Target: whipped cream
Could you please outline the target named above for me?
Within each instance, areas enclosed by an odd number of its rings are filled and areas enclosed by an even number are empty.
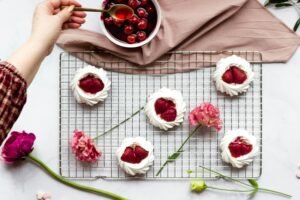
[[[221,154],[223,162],[229,163],[234,167],[238,168],[242,168],[242,167],[251,163],[258,154],[259,153],[259,149],[256,138],[255,136],[251,135],[245,130],[241,129],[236,129],[238,130],[231,130],[227,132],[226,133],[220,144],[220,148],[222,152]],[[240,137],[246,141],[247,143],[252,145],[252,149],[249,153],[236,158],[232,156],[230,151],[229,148],[230,143],[231,143],[237,139],[239,137]]]
[[[164,87],[159,90],[148,97],[148,100],[144,110],[146,115],[149,119],[151,124],[157,127],[166,131],[169,129],[175,127],[173,126],[178,126],[183,122],[186,109],[186,105],[184,101],[183,100],[182,94],[178,91],[169,89]],[[173,101],[175,105],[177,113],[176,119],[173,121],[168,122],[163,119],[158,115],[157,114],[155,110],[155,103],[158,98],[162,98]]]
[[[106,71],[105,71],[101,68],[97,68],[93,66],[89,65],[88,66],[78,69],[75,74],[73,80],[72,80],[70,85],[73,91],[74,95],[74,96],[79,103],[84,103],[88,105],[92,106],[96,104],[101,101],[104,101],[108,96],[108,92],[110,89],[111,83],[107,76]],[[104,86],[104,88],[100,91],[95,94],[87,93],[80,88],[79,85],[80,80],[91,74],[98,78],[103,82]]]
[[[117,150],[116,154],[119,164],[120,167],[128,174],[132,176],[146,174],[146,173],[150,168],[153,164],[154,158],[153,149],[153,145],[143,137],[136,137],[134,138],[125,138],[122,144]],[[137,145],[148,151],[148,156],[139,163],[135,164],[126,162],[121,159],[122,156],[126,148],[133,145]]]
[[[217,63],[215,73],[214,71],[214,76],[213,76],[215,81],[217,90],[221,91],[219,92],[225,93],[231,96],[235,96],[239,94],[247,91],[249,87],[251,82],[252,82],[254,77],[254,73],[251,68],[249,62],[242,58],[235,55],[233,55],[228,57],[220,59]],[[232,66],[235,66],[239,68],[245,72],[247,76],[247,78],[242,84],[238,84],[232,83],[231,84],[224,82],[222,78],[223,74]]]

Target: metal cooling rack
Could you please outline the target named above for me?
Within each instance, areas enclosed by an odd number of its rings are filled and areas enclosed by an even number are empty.
[[[171,52],[151,65],[145,70],[127,62],[119,59],[105,52],[79,52],[70,54],[62,53],[60,59],[60,155],[59,167],[61,175],[68,178],[83,179],[97,178],[112,179],[129,179],[119,167],[115,155],[115,151],[125,137],[142,136],[154,144],[155,161],[153,166],[143,179],[148,180],[177,179],[181,180],[195,177],[214,178],[212,174],[196,167],[200,165],[220,171],[229,176],[237,178],[256,178],[261,175],[262,167],[262,77],[261,54],[257,52]],[[224,124],[224,128],[218,134],[212,130],[196,134],[185,147],[185,151],[174,163],[170,163],[158,177],[154,177],[161,165],[167,158],[167,156],[174,152],[185,138],[192,127],[189,126],[186,113],[185,122],[179,127],[168,132],[164,132],[152,126],[148,121],[143,111],[111,133],[100,138],[95,142],[104,154],[97,163],[90,165],[84,164],[76,160],[72,154],[69,146],[73,130],[77,128],[84,131],[92,137],[109,129],[129,116],[146,103],[147,96],[164,86],[181,91],[186,102],[188,111],[203,102],[208,101],[213,103],[219,107]],[[100,53],[108,59],[96,63],[108,71],[109,78],[112,82],[112,88],[105,102],[93,107],[81,105],[76,102],[69,86],[75,72],[79,68],[83,67],[87,64],[78,58],[84,58],[89,62],[94,53]],[[252,63],[251,65],[256,75],[249,91],[237,98],[231,98],[217,92],[212,79],[215,64],[221,57],[234,54],[243,57]],[[251,165],[239,170],[235,169],[222,162],[219,147],[220,140],[228,129],[244,128],[257,137],[260,145],[260,153]],[[190,174],[186,173],[189,168],[196,173]],[[175,73],[175,69],[179,69],[179,73]],[[131,65],[135,68],[127,68]],[[208,68],[198,69],[204,66]]]

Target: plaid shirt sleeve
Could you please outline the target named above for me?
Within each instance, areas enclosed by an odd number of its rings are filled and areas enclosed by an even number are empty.
[[[18,118],[26,101],[26,96],[27,84],[26,82],[17,71],[14,66],[6,62],[0,62],[0,146],[4,140],[15,122]]]

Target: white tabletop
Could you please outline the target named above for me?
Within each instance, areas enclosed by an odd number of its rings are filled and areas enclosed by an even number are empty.
[[[263,186],[275,189],[292,194],[294,199],[300,199],[300,181],[296,179],[295,172],[300,159],[299,155],[300,149],[299,141],[300,141],[298,112],[300,112],[299,102],[300,98],[300,93],[297,87],[300,85],[300,49],[287,64],[272,64],[264,65],[263,72],[264,79],[263,98],[264,117],[263,122],[263,172],[259,182]],[[53,169],[58,172],[59,89],[59,54],[62,50],[56,47],[51,55],[46,58],[28,92],[28,101],[21,116],[15,125],[13,129],[31,131],[37,135],[34,154],[43,160]],[[93,200],[104,198],[75,190],[60,184],[48,176],[36,166],[28,162],[15,166],[9,166],[0,161],[0,200],[15,200],[20,199],[33,200],[37,191],[46,191],[51,192],[54,200],[79,200],[86,199]],[[168,182],[146,181],[139,181],[119,182],[99,180],[80,182],[84,184],[112,191],[135,200],[170,199],[174,200],[199,199],[247,199],[246,195],[206,191],[200,195],[191,193],[189,189],[189,182],[185,181]],[[21,1],[17,0],[0,0],[0,17],[2,25],[0,33],[0,58],[3,59],[24,42],[30,33],[31,17],[35,6],[40,0]],[[271,11],[291,28],[299,15],[293,8]],[[282,198],[260,193],[255,199],[280,199]],[[84,5],[99,5],[99,2],[94,0],[87,3],[81,0]],[[99,29],[94,27],[92,23],[87,23],[86,28]],[[89,19],[99,17],[96,15],[90,15]],[[222,186],[226,186],[225,182]]]

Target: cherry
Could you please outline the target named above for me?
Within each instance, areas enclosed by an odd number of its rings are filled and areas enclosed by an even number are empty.
[[[133,24],[137,24],[139,21],[139,17],[138,16],[134,14],[129,20],[128,18],[129,23],[135,25]]]
[[[140,31],[138,32],[137,33],[137,39],[140,41],[144,41],[145,40],[147,36],[145,32],[144,31]]]
[[[128,4],[131,8],[136,9],[140,4],[141,3],[137,0],[128,0]]]
[[[235,66],[231,66],[223,75],[222,77],[223,81],[229,84],[233,84],[232,83],[236,84],[240,84],[244,83],[244,82],[247,78],[246,72],[241,69]]]
[[[141,0],[141,6],[146,6],[148,4],[148,0]]]
[[[132,34],[134,30],[134,27],[131,25],[125,25],[124,28],[124,33],[128,35]]]
[[[155,10],[153,6],[149,5],[146,7],[146,11],[150,14],[154,14],[155,12]]]
[[[144,18],[140,19],[140,20],[137,25],[139,30],[143,30],[147,29],[148,21],[147,19]]]
[[[110,15],[110,17],[108,17],[104,19],[104,23],[107,25],[112,25],[113,23],[113,19]]]
[[[127,38],[128,43],[132,44],[135,43],[136,43],[136,41],[137,35],[135,34],[130,34],[132,35],[128,35]]]
[[[114,24],[118,27],[121,27],[123,25],[124,21],[123,20],[119,20],[113,19]]]
[[[84,91],[87,93],[95,94],[100,91],[103,90],[104,86],[104,85],[101,79],[98,78],[91,74],[88,75],[80,80],[79,83],[79,87]]]
[[[231,154],[234,158],[238,158],[239,157],[247,154],[251,152],[253,147],[252,146],[251,144],[247,143],[247,142],[244,138],[240,137],[237,137],[234,141],[230,143],[228,148],[229,148]]]
[[[175,108],[173,107],[170,108],[159,116],[166,121],[170,122],[175,120],[177,116],[177,112]]]
[[[133,146],[126,147],[125,151],[124,152],[121,157],[121,159],[122,161],[134,164],[138,164],[139,163],[148,156],[149,152],[145,150],[145,149],[140,146],[137,145],[132,147]]]
[[[144,18],[148,16],[148,15],[147,11],[143,8],[138,8],[137,11],[137,15],[142,18]]]

